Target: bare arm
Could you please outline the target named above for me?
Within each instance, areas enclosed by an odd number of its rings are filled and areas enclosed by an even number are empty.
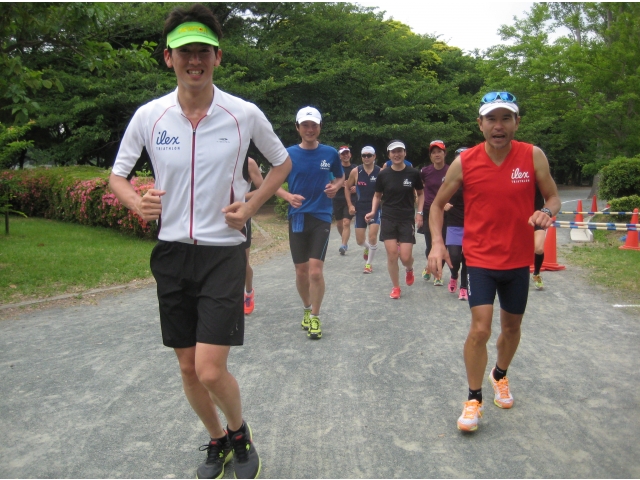
[[[255,160],[248,156],[248,168],[249,176],[255,188],[253,191],[248,192],[245,196],[245,201],[249,200],[254,196],[255,190],[259,189],[263,182],[263,178],[261,173],[260,168]]]
[[[253,216],[256,212],[281,186],[286,179],[292,167],[290,156],[280,165],[272,167],[263,182],[259,189],[255,190],[251,199],[247,202],[236,202],[226,207],[222,210],[225,214],[225,222],[232,228],[239,230],[243,228],[247,220]]]
[[[415,190],[415,191],[417,198],[417,202],[418,208],[422,208],[422,207],[424,203],[424,190]],[[422,227],[424,219],[423,214],[416,213],[415,218],[415,223],[417,228],[418,228]]]
[[[561,203],[555,182],[551,176],[548,161],[543,151],[540,148],[533,146],[533,159],[537,185],[545,201],[544,207],[549,209],[555,217],[560,210]],[[536,225],[545,229],[552,225],[552,220],[547,214],[537,210],[529,219],[529,223],[532,227]]]
[[[451,266],[447,250],[442,237],[442,230],[444,219],[444,208],[449,200],[462,184],[462,170],[460,158],[458,157],[453,161],[446,174],[444,181],[437,194],[429,210],[429,225],[432,241],[432,248],[428,258],[429,270],[433,273],[436,278],[441,278],[442,272],[442,261],[445,260]]]
[[[126,178],[111,173],[109,180],[109,185],[119,202],[129,209],[133,211],[146,221],[157,220],[161,214],[162,208],[160,197],[164,195],[166,191],[154,189],[149,189],[144,196],[140,196]]]
[[[354,168],[350,173],[349,178],[345,182],[345,196],[349,211],[350,215],[355,215],[355,206],[352,204],[350,192],[352,187],[354,187],[357,180],[357,174],[358,176],[357,168]]]
[[[326,185],[324,191],[328,198],[334,198],[337,192],[341,188],[343,188],[345,179],[344,175],[340,176],[342,177],[337,177],[333,179],[330,183]]]

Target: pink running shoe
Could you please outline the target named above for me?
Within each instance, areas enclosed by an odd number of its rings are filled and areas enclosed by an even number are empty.
[[[458,299],[462,301],[468,301],[468,296],[467,289],[463,288],[460,288],[459,293],[459,297]]]
[[[457,279],[455,279],[451,278],[449,283],[448,285],[448,289],[450,293],[455,293],[455,292],[457,288]]]

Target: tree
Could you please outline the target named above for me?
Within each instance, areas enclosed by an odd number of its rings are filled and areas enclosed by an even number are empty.
[[[640,151],[640,119],[638,107],[640,76],[640,51],[637,46],[640,35],[640,4],[632,3],[536,3],[523,19],[516,18],[513,25],[501,27],[502,40],[514,42],[490,48],[480,68],[486,79],[486,88],[512,91],[520,101],[523,119],[520,136],[542,147],[548,155],[554,175],[560,182],[571,180],[575,183],[580,182],[582,172],[593,173],[597,168],[589,167],[582,169],[584,165],[600,163],[619,155],[632,156]],[[551,42],[550,37],[562,26],[570,32]]]

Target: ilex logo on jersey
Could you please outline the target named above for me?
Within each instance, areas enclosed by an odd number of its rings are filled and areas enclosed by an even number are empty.
[[[331,165],[330,164],[330,163],[325,160],[322,160],[320,164],[320,168],[323,170],[330,170]]]
[[[512,183],[529,183],[530,181],[529,172],[520,172],[519,168],[517,168],[513,170],[511,175]]]
[[[168,135],[166,130],[162,130],[164,131],[159,132],[156,141],[156,150],[179,150],[180,146],[179,137],[173,136]]]
[[[407,178],[403,181],[403,185],[406,187],[411,187],[413,186],[411,180]]]

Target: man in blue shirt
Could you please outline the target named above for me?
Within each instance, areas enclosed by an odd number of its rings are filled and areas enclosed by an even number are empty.
[[[344,173],[337,150],[318,141],[322,125],[321,113],[313,107],[305,107],[298,112],[296,118],[296,128],[301,138],[302,143],[286,148],[292,160],[292,169],[287,179],[289,192],[281,188],[275,193],[289,203],[289,238],[290,248],[296,272],[296,287],[303,302],[304,314],[301,324],[310,339],[320,339],[322,334],[319,316],[325,289],[323,268],[329,237],[333,209],[331,200],[344,185]]]

